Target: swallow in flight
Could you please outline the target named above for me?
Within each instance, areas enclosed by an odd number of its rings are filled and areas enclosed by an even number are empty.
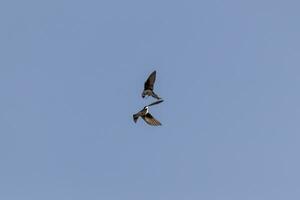
[[[137,113],[133,115],[133,119],[135,123],[136,123],[139,117],[140,117],[148,124],[154,126],[159,126],[162,124],[152,116],[149,112],[149,107],[160,103],[164,101],[163,100],[159,100],[157,101],[152,103],[146,106],[140,111]]]
[[[155,94],[153,90],[154,90],[154,85],[156,77],[156,71],[153,71],[148,78],[144,84],[144,89],[142,93],[142,98],[144,98],[146,96],[151,96],[159,100],[160,99],[162,99],[156,94]]]

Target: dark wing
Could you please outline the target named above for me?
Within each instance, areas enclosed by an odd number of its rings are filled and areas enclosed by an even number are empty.
[[[148,106],[152,106],[163,102],[164,100],[161,99],[161,100],[156,101],[148,105]]]
[[[153,71],[150,75],[146,81],[144,85],[144,90],[153,90],[154,82],[155,84],[156,75],[156,71]]]
[[[162,124],[157,120],[149,113],[148,113],[144,116],[142,116],[142,117],[146,123],[153,126],[158,126]]]

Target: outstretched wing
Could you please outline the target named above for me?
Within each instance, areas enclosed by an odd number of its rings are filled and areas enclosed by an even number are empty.
[[[149,113],[148,113],[144,116],[142,116],[142,117],[146,123],[153,126],[158,126],[162,124],[157,120]]]
[[[152,106],[163,102],[165,100],[161,99],[159,100],[154,102],[148,105],[148,106]]]
[[[144,90],[153,90],[154,85],[156,77],[156,71],[153,71],[150,75],[146,81],[144,85]]]

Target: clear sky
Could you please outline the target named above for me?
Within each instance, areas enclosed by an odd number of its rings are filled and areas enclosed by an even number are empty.
[[[144,1],[50,0],[46,1],[30,0],[1,0],[0,5],[0,185],[0,199],[7,200],[180,200],[300,200],[300,30],[300,1],[280,0],[223,1],[219,0],[187,1],[160,0]],[[151,107],[150,112],[164,125],[160,127],[150,127],[141,120],[135,125],[131,115],[155,100],[141,98],[144,81],[153,70],[157,70],[155,90],[165,101],[159,105]]]

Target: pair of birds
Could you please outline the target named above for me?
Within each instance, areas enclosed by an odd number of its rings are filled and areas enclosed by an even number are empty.
[[[158,126],[162,124],[152,116],[149,112],[149,107],[160,103],[164,101],[158,96],[158,95],[154,93],[154,85],[156,77],[156,71],[153,71],[149,76],[145,83],[144,84],[144,89],[142,93],[142,98],[144,98],[146,96],[151,96],[157,99],[157,101],[150,104],[146,106],[140,111],[137,113],[133,115],[133,119],[135,124],[140,116],[147,124],[154,126]]]

